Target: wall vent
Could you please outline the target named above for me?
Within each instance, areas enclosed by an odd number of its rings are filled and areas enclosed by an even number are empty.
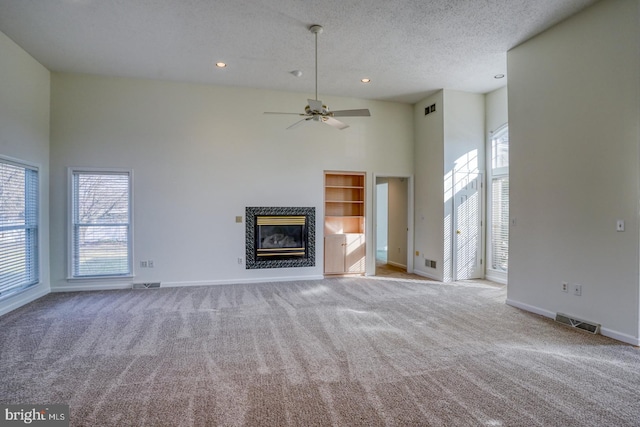
[[[159,282],[146,282],[142,283],[134,283],[133,285],[133,289],[149,289],[160,288],[161,283]]]
[[[593,322],[587,321],[570,316],[561,313],[557,313],[555,318],[556,322],[569,326],[573,328],[582,330],[588,332],[592,334],[599,334],[601,325]]]

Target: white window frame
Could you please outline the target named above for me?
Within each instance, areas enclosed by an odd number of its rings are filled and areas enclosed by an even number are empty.
[[[42,222],[41,197],[42,177],[40,172],[41,168],[39,164],[13,158],[6,156],[0,155],[0,163],[1,163],[37,172],[36,188],[35,225],[35,238],[33,239],[35,248],[32,248],[34,257],[36,258],[33,265],[35,278],[33,281],[23,283],[11,287],[4,291],[0,292],[0,301],[6,298],[29,289],[42,283],[42,271],[41,267],[42,253],[42,234],[40,229]],[[4,230],[0,224],[0,233]],[[25,223],[25,229],[28,227]]]
[[[77,280],[112,279],[130,278],[134,277],[133,240],[133,187],[133,169],[107,168],[77,167],[69,167],[67,175],[68,200],[67,213],[67,258],[68,262],[67,269],[67,280],[71,281]],[[74,275],[74,225],[74,175],[79,173],[96,174],[127,174],[129,178],[129,201],[127,246],[129,271],[123,274],[85,275]]]
[[[487,147],[487,167],[488,171],[487,188],[487,197],[488,201],[487,206],[487,247],[486,245],[487,260],[485,268],[486,270],[486,278],[497,282],[507,284],[508,266],[507,271],[497,270],[492,268],[493,262],[493,236],[492,232],[493,226],[493,180],[505,177],[509,178],[509,166],[494,168],[493,151],[493,142],[497,136],[506,131],[508,132],[508,124],[507,122],[490,132]]]

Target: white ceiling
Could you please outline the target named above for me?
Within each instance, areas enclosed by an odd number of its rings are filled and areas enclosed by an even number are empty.
[[[321,24],[325,32],[319,35],[319,99],[323,94],[414,103],[440,88],[485,93],[505,85],[507,79],[493,79],[495,74],[506,74],[506,51],[591,4],[596,0],[196,0],[0,0],[0,30],[50,70],[250,87],[300,92],[314,94],[314,35],[307,30],[311,24]],[[213,64],[219,60],[228,63],[227,69],[216,69]],[[291,70],[303,70],[302,78],[289,74]],[[370,84],[359,83],[362,77],[372,78]]]

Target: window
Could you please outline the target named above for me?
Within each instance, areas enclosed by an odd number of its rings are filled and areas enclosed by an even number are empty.
[[[497,271],[503,272],[507,272],[508,268],[509,217],[509,170],[508,172],[509,160],[508,155],[509,149],[508,125],[504,125],[495,131],[492,136],[491,143],[491,209],[490,256],[490,268]]]
[[[39,283],[39,262],[38,239],[39,217],[39,187],[38,168],[5,159],[0,157],[0,297]]]
[[[71,278],[128,276],[132,274],[132,261],[131,238],[132,234],[131,219],[131,171],[70,170],[71,212],[70,240],[71,244],[70,268]]]

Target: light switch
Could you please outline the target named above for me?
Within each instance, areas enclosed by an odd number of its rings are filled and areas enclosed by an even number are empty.
[[[616,229],[616,231],[621,232],[623,232],[625,229],[625,225],[624,220],[617,220]]]

